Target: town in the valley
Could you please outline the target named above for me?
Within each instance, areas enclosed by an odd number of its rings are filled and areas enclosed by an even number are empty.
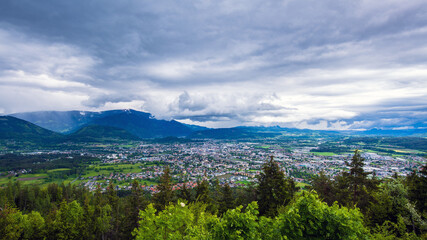
[[[354,150],[359,148],[365,164],[364,170],[370,172],[372,176],[379,178],[387,178],[396,175],[407,175],[425,165],[426,159],[421,152],[406,150],[394,150],[394,153],[369,150],[359,146],[347,146],[349,150],[345,153],[319,152],[319,145],[324,144],[320,141],[295,140],[291,141],[253,141],[207,140],[205,141],[192,141],[180,143],[162,143],[134,142],[128,145],[118,144],[94,144],[78,150],[54,150],[32,151],[20,154],[28,155],[55,154],[90,156],[99,160],[95,163],[86,165],[84,171],[59,180],[65,183],[78,184],[94,191],[99,185],[103,190],[112,181],[118,190],[130,189],[130,184],[135,178],[147,191],[155,192],[157,183],[166,166],[170,169],[174,183],[173,189],[180,189],[185,182],[187,187],[192,188],[202,179],[207,179],[222,184],[227,183],[232,187],[244,186],[255,182],[264,162],[273,156],[286,175],[294,180],[299,187],[305,187],[314,176],[322,172],[326,175],[332,177],[349,168],[345,163],[351,160]],[[6,177],[10,180],[20,180],[25,184],[27,180],[36,180],[40,183],[47,183],[50,171],[58,172],[71,170],[59,168],[50,170],[45,174],[32,175],[32,169],[20,169],[1,173],[0,178],[6,183]]]

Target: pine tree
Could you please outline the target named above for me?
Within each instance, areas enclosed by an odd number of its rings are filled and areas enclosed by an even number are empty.
[[[258,177],[259,184],[257,189],[259,204],[259,210],[261,215],[272,216],[276,216],[278,207],[285,205],[290,202],[292,198],[295,191],[296,191],[294,182],[290,179],[286,179],[283,172],[278,165],[273,156],[271,156],[270,159],[263,164],[261,173]]]
[[[350,163],[345,164],[350,167],[350,172],[344,172],[343,176],[347,184],[348,189],[350,194],[350,199],[351,201],[349,205],[356,205],[365,213],[370,204],[370,202],[374,200],[370,193],[377,188],[376,179],[368,179],[369,172],[365,172],[363,168],[364,164],[364,158],[362,158],[359,151],[355,149],[355,152],[352,158]]]
[[[148,204],[147,200],[144,196],[143,190],[137,180],[133,180],[132,184],[131,195],[126,198],[125,205],[125,218],[122,224],[122,236],[127,239],[131,239],[131,233],[137,226],[139,218],[139,214],[140,210],[144,210]]]
[[[170,171],[169,167],[165,167],[163,175],[160,178],[160,182],[157,186],[157,190],[160,192],[155,193],[153,197],[153,201],[157,210],[163,210],[167,204],[168,205],[171,201],[172,202],[174,198],[174,194],[172,190],[172,183],[171,178]]]
[[[180,199],[186,200],[189,203],[193,201],[193,198],[191,193],[191,189],[189,189],[188,190],[187,185],[184,181],[182,188],[177,192],[178,196],[176,196]]]
[[[415,203],[417,209],[420,213],[424,213],[427,217],[427,200],[426,202],[427,196],[427,164],[421,168],[421,169],[418,174],[415,170],[408,176],[406,180],[406,184],[408,187],[408,191],[409,199]]]
[[[333,185],[331,180],[330,180],[328,176],[325,175],[324,171],[321,171],[319,175],[317,176],[311,181],[312,189],[316,191],[319,196],[320,197],[330,206],[332,205],[335,200],[334,193]]]
[[[228,183],[226,183],[221,189],[219,200],[219,213],[222,214],[228,210],[229,209],[231,209],[235,207],[234,199],[232,193],[232,191]]]
[[[195,189],[196,189],[196,201],[197,201],[209,204],[213,201],[212,200],[210,196],[209,185],[208,181],[205,179],[204,178],[201,182],[199,181]]]
[[[108,186],[106,196],[108,201],[108,205],[112,208],[110,209],[111,215],[111,223],[112,223],[110,232],[111,236],[111,239],[120,239],[119,232],[119,230],[121,222],[120,205],[119,198],[117,195],[117,190],[116,192],[115,187],[112,182],[111,180]],[[101,212],[101,217],[102,215],[104,212]],[[102,209],[102,211],[106,210]]]

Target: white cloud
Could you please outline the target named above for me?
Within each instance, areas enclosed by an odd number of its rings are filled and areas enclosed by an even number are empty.
[[[0,104],[5,113],[24,111],[47,110],[62,110],[82,108],[81,102],[89,98],[89,95],[101,91],[88,84],[93,80],[90,75],[90,71],[96,62],[93,58],[82,53],[75,47],[55,43],[53,44],[31,38],[22,33],[12,30],[0,29],[0,62],[2,62],[0,69],[0,81],[1,91]]]
[[[253,1],[241,3],[233,1],[127,2],[107,1],[99,5],[76,0],[71,5],[64,2],[29,3],[25,6],[10,5],[6,2],[0,4],[0,85],[4,94],[0,99],[0,108],[5,113],[28,110],[64,109],[101,110],[119,108],[133,108],[150,112],[160,118],[177,118],[185,122],[213,126],[258,125],[275,125],[325,129],[362,129],[377,126],[404,127],[416,122],[426,122],[427,76],[426,42],[427,34],[427,4],[423,1],[384,1],[380,2],[364,1]],[[50,8],[32,8],[30,4],[48,4]],[[47,14],[48,9],[57,10],[57,15]]]

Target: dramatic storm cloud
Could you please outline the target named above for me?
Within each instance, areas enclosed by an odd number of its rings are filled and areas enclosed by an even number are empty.
[[[43,1],[5,0],[0,2],[0,114],[28,111],[49,110],[99,110],[129,108],[150,112],[158,118],[169,119],[212,127],[227,127],[239,125],[267,125],[319,129],[363,129],[377,127],[390,129],[427,128],[427,5],[426,1],[338,1],[320,0],[270,1],[210,1],[206,0],[190,1],[86,1]]]

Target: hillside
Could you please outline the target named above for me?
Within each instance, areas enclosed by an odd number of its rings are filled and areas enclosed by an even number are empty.
[[[66,141],[77,142],[95,142],[118,141],[126,141],[139,140],[139,138],[131,134],[127,131],[123,129],[113,127],[105,126],[94,125],[90,125],[82,128],[66,137]]]
[[[28,141],[44,143],[57,141],[63,138],[62,135],[49,130],[43,128],[29,122],[10,116],[0,116],[0,140],[6,140],[17,141],[21,142]]]

